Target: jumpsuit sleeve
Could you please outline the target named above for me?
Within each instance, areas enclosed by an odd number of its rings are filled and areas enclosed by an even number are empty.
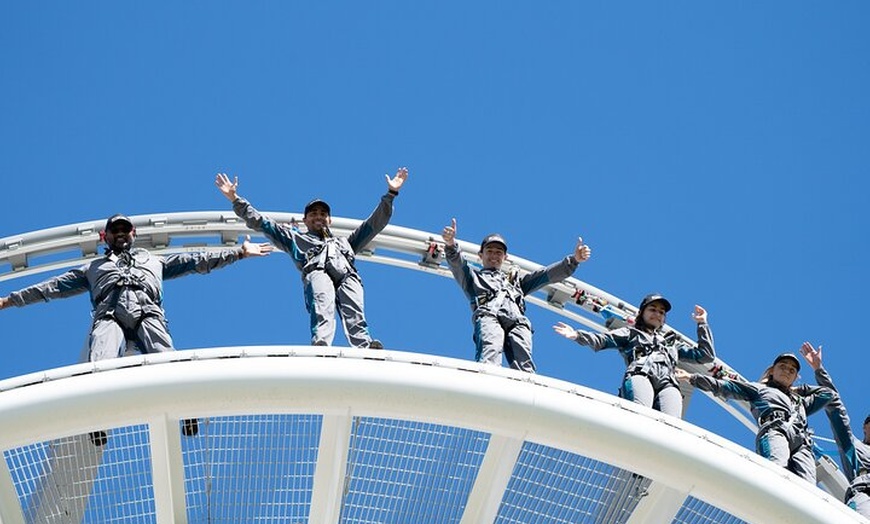
[[[466,296],[470,301],[474,300],[477,294],[472,270],[466,260],[461,254],[455,245],[450,247],[449,245],[445,247],[445,257],[452,274],[454,278]]]
[[[551,283],[560,282],[572,275],[579,265],[572,255],[567,257],[546,267],[529,273],[522,277],[520,284],[524,295],[527,295]]]
[[[809,386],[800,393],[808,416],[826,407],[834,398],[839,396],[835,391],[827,387],[821,386]]]
[[[375,236],[385,228],[392,216],[394,195],[389,192],[382,196],[378,205],[369,217],[354,230],[348,238],[349,244],[356,254],[373,240]]]
[[[825,408],[838,449],[845,476],[851,481],[857,474],[861,466],[855,444],[855,438],[851,429],[850,420],[844,404],[828,372],[823,367],[815,370],[817,384],[828,388],[834,392],[834,396]]]
[[[206,274],[215,269],[221,268],[231,264],[241,259],[241,248],[237,249],[229,249],[216,252],[184,253],[170,255],[163,257],[163,279],[166,280],[184,276],[193,273]]]
[[[713,336],[709,324],[705,323],[701,323],[697,325],[697,332],[698,342],[697,346],[683,346],[678,349],[679,359],[693,361],[702,364],[712,363],[716,357],[713,340]]]
[[[630,331],[625,328],[621,328],[605,333],[598,333],[594,332],[577,330],[577,337],[575,340],[578,344],[589,347],[597,352],[605,349],[625,347],[628,344]]]
[[[90,287],[87,279],[85,267],[74,269],[40,283],[26,287],[9,295],[11,302],[18,307],[21,307],[42,301],[46,302],[52,299],[65,298],[77,295],[86,292]]]
[[[705,375],[693,374],[689,382],[695,387],[700,390],[709,392],[721,398],[752,401],[759,397],[759,385],[754,383],[748,382],[737,381],[726,379],[718,379]]]
[[[244,220],[247,227],[255,231],[263,233],[267,239],[271,242],[279,249],[291,255],[296,262],[305,261],[305,254],[299,252],[295,239],[295,232],[290,228],[278,223],[266,215],[263,215],[251,205],[248,201],[241,197],[237,197],[233,202],[233,210],[238,217]]]

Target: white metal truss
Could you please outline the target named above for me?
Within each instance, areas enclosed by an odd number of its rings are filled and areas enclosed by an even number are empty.
[[[8,267],[0,267],[0,281],[67,268],[82,264],[97,254],[104,220],[95,220],[0,239],[0,264],[7,263]],[[237,244],[241,235],[253,233],[231,212],[210,211],[131,216],[137,230],[137,245],[160,254],[188,251],[216,250]],[[550,286],[527,298],[529,302],[598,331],[603,331],[636,314],[636,307],[574,277]],[[344,410],[338,413],[323,413],[311,509],[312,515],[325,522],[340,521],[344,498],[323,489],[339,479],[347,482],[348,440],[353,433],[354,419]],[[184,486],[184,461],[180,456],[181,439],[177,430],[177,420],[162,412],[144,420],[151,443],[152,453],[167,460],[153,464],[155,506],[157,514],[166,521],[181,522],[186,490]],[[515,463],[526,439],[524,435],[505,431],[491,435],[476,482],[470,492],[463,522],[491,522],[503,504],[500,491],[491,492],[486,489],[496,487],[507,489]],[[443,246],[438,235],[397,226],[387,226],[360,255],[361,260],[453,278],[443,262]],[[617,487],[609,491],[622,509],[629,507],[636,520],[642,515],[660,515],[679,509],[685,494],[691,492],[626,473],[614,476],[611,482]],[[707,395],[753,432],[756,426],[745,404]],[[843,475],[831,464],[824,464],[820,480],[828,491],[841,498],[844,483]],[[336,235],[347,235],[360,224],[359,220],[333,217],[332,228]],[[512,255],[511,262],[524,272],[538,269],[541,265]],[[301,222],[301,214],[269,212],[270,216],[281,222]],[[467,257],[475,258],[478,245],[458,240],[459,247]],[[707,372],[706,366],[681,363],[690,372]],[[0,475],[0,497],[9,495],[2,491],[8,478]],[[621,522],[617,516],[601,517],[599,522]],[[476,363],[466,363],[466,367],[479,371]],[[8,522],[0,510],[0,524]],[[729,370],[725,363],[717,358],[717,364]],[[676,333],[690,344],[692,339]],[[639,489],[644,494],[632,498]]]
[[[319,524],[343,522],[663,522],[840,523],[863,522],[861,517],[831,496],[746,449],[684,421],[575,384],[498,367],[428,355],[349,348],[317,348],[288,346],[202,349],[121,358],[37,373],[0,382],[0,447],[6,456],[0,468],[0,523],[7,524],[34,522],[25,516],[37,495],[27,489],[54,472],[33,475],[43,458],[33,451],[43,444],[80,439],[80,454],[95,453],[87,434],[100,428],[109,432],[101,469],[87,500],[90,522],[309,522]],[[600,508],[601,493],[620,477],[640,481],[643,490],[610,519],[597,520],[608,508]],[[52,507],[84,507],[83,495],[74,493],[56,502],[38,522],[70,522]],[[296,477],[307,487],[299,503],[276,497],[287,490],[286,479]],[[200,418],[200,435],[180,437],[179,423],[192,416]],[[207,467],[202,504],[187,486],[196,483],[205,460]],[[109,512],[125,496],[124,507],[141,509],[118,519]],[[227,503],[237,515],[221,513]],[[277,433],[276,445],[262,444]],[[302,517],[286,518],[294,510]]]
[[[9,263],[0,273],[0,282],[25,276],[77,266],[97,255],[104,219],[57,227],[0,239],[0,264]],[[231,211],[200,211],[134,216],[130,217],[136,227],[138,247],[146,248],[158,254],[222,249],[236,244],[243,234],[255,234]],[[607,331],[608,323],[634,317],[638,311],[630,303],[571,276],[563,282],[548,285],[540,291],[527,297],[527,301],[597,331]],[[452,276],[443,261],[443,245],[439,235],[389,224],[359,256],[359,260],[419,271],[448,278]],[[705,392],[713,400],[753,432],[755,424],[744,403],[721,399]],[[331,228],[335,235],[349,235],[362,221],[333,216]],[[263,212],[280,223],[296,223],[303,228],[301,213]],[[522,271],[527,272],[541,268],[540,264],[512,255],[510,261]],[[460,250],[470,259],[477,259],[478,245],[457,239]],[[706,366],[680,362],[680,366],[691,372],[706,373]],[[690,338],[666,326],[667,330],[673,331],[688,343],[693,344]],[[716,363],[730,369],[723,361],[717,359]]]

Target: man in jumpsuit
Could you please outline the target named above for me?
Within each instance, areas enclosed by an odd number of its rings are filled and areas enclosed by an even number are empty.
[[[479,255],[483,265],[482,269],[472,269],[459,251],[455,241],[457,223],[454,217],[451,224],[443,229],[442,236],[445,242],[445,255],[452,274],[471,303],[474,331],[473,338],[476,348],[475,361],[500,366],[503,354],[511,368],[531,373],[536,370],[532,357],[532,332],[531,323],[525,315],[525,296],[549,284],[559,282],[572,275],[579,265],[591,257],[591,249],[579,238],[573,254],[549,266],[522,276],[504,271],[500,268],[507,258],[507,242],[498,234],[487,235],[481,243]]]
[[[677,379],[689,382],[698,389],[710,392],[720,397],[747,401],[759,427],[756,437],[756,453],[785,468],[814,485],[816,484],[816,467],[811,433],[808,426],[807,417],[828,405],[837,394],[828,387],[804,385],[792,387],[798,376],[800,364],[795,354],[785,353],[776,357],[773,363],[764,373],[761,382],[752,382],[728,378],[720,379],[705,375],[689,373],[681,369],[676,369]]]
[[[846,490],[844,502],[862,516],[870,518],[870,439],[868,433],[869,416],[864,422],[864,440],[862,441],[855,437],[851,429],[849,416],[839,394],[836,394],[825,408],[839,452],[844,474],[850,482],[850,486]],[[801,348],[801,353],[813,369],[817,384],[838,392],[830,375],[823,366],[821,346],[816,349],[811,343],[805,341]]]
[[[145,249],[134,248],[135,229],[129,217],[119,214],[108,218],[102,237],[107,247],[104,255],[82,266],[37,284],[22,289],[0,299],[0,309],[16,306],[21,307],[38,302],[77,295],[89,291],[93,311],[93,320],[89,340],[88,360],[92,362],[122,356],[128,341],[133,342],[141,353],[154,353],[174,350],[172,340],[167,329],[163,305],[163,281],[193,273],[203,274],[228,265],[246,257],[267,255],[273,248],[268,244],[254,244],[247,241],[238,249],[229,249],[216,253],[183,253],[164,256],[153,255]]]
[[[332,345],[336,329],[335,310],[337,305],[348,342],[352,347],[383,349],[382,343],[370,335],[364,312],[364,294],[361,278],[354,265],[355,257],[388,223],[392,215],[394,200],[409,174],[405,167],[399,169],[393,179],[386,175],[387,191],[372,214],[346,238],[333,236],[329,228],[331,221],[331,209],[327,203],[318,199],[313,200],[304,207],[303,221],[307,231],[301,231],[293,224],[280,224],[270,217],[263,215],[237,193],[238,176],[232,182],[226,174],[221,173],[216,176],[215,184],[221,192],[233,205],[233,210],[251,229],[261,232],[281,250],[289,254],[302,276],[306,309],[310,316],[311,345]]]
[[[265,256],[274,249],[268,244],[254,244],[246,240],[240,248],[224,250],[216,253],[183,253],[157,257],[144,249],[133,247],[136,233],[132,221],[124,215],[116,214],[108,219],[101,236],[107,247],[104,255],[82,266],[0,298],[0,309],[16,306],[21,307],[38,302],[77,295],[89,291],[93,311],[93,322],[89,336],[87,360],[91,362],[123,356],[129,343],[142,353],[154,353],[174,350],[173,343],[167,328],[163,304],[163,280],[175,278],[194,273],[204,274],[250,256]],[[195,433],[191,422],[186,422],[187,431]],[[104,434],[98,441],[105,443]]]

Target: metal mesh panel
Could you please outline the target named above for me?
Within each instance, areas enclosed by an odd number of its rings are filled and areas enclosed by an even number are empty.
[[[572,524],[581,523],[620,523],[626,520],[644,492],[644,479],[604,463],[576,454],[529,442],[525,442],[504,496],[496,522],[500,524],[539,522]],[[620,511],[614,514],[610,511],[608,501],[620,502]]]
[[[139,425],[73,436],[34,444],[6,451],[5,455],[27,523],[151,523],[155,521],[155,510],[151,466],[150,445],[147,426]]]
[[[692,497],[688,497],[680,510],[672,523],[676,524],[746,524],[746,522],[716,507]]]
[[[344,503],[341,522],[358,524],[391,523],[434,523],[443,524],[459,522],[487,447],[489,437],[486,433],[454,427],[408,421],[373,418],[354,418],[345,483]]]
[[[322,419],[320,415],[257,415],[202,419],[199,423],[199,435],[192,437],[183,437],[182,442],[189,523],[305,523],[308,518]]]

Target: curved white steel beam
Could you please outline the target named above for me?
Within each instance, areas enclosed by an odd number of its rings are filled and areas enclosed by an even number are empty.
[[[200,350],[131,357],[53,370],[51,379],[40,382],[38,374],[30,375],[30,383],[21,379],[0,382],[0,446],[4,449],[44,439],[165,418],[173,422],[184,418],[252,414],[310,414],[379,417],[452,425],[525,440],[592,458],[635,472],[677,492],[688,494],[750,522],[770,524],[798,522],[828,524],[861,522],[857,514],[821,490],[741,447],[686,422],[575,384],[459,360],[398,352],[290,346]],[[172,458],[154,457],[172,463]]]

